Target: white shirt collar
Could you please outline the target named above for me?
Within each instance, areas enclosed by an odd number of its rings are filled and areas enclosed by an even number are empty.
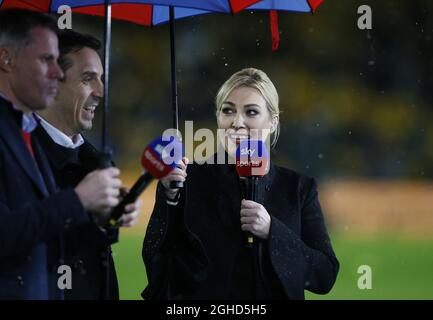
[[[64,147],[72,149],[78,148],[80,146],[84,143],[84,139],[81,134],[74,136],[74,140],[69,137],[61,131],[49,123],[41,117],[38,115],[36,115],[40,121],[41,126],[44,128],[47,133],[52,139],[54,142]]]

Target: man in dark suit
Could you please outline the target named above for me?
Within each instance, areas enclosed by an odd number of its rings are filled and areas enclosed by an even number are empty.
[[[89,174],[74,188],[66,188],[59,191],[57,187],[45,154],[32,133],[37,124],[33,115],[33,111],[45,109],[51,105],[57,92],[59,79],[63,77],[63,73],[57,63],[58,53],[57,23],[49,16],[24,10],[9,9],[0,12],[0,299],[63,299],[63,292],[61,282],[64,268],[59,268],[64,262],[63,240],[65,231],[76,226],[103,221],[112,207],[118,204],[121,182],[118,178],[120,171],[116,168],[95,171]]]
[[[96,149],[86,140],[81,135],[83,131],[91,129],[95,111],[103,96],[103,84],[101,80],[103,70],[101,61],[97,51],[102,47],[100,41],[92,36],[79,33],[69,30],[59,34],[59,64],[65,76],[59,83],[59,90],[52,108],[46,109],[38,112],[41,125],[34,131],[46,153],[57,182],[60,187],[74,186],[88,173],[98,168],[100,155]],[[118,288],[115,270],[110,248],[110,244],[118,242],[118,231],[101,229],[91,225],[85,225],[69,230],[66,235],[65,249],[66,253],[65,260],[67,264],[72,266],[73,274],[73,284],[72,289],[65,292],[65,299],[118,299]],[[122,225],[131,226],[137,218],[138,203],[127,206]]]

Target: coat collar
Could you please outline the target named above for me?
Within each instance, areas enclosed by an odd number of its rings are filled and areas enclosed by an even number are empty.
[[[64,147],[58,144],[53,140],[42,126],[40,126],[34,131],[37,137],[44,150],[46,150],[49,161],[56,169],[62,169],[66,164],[71,163],[79,164],[79,152],[80,148],[73,149]]]

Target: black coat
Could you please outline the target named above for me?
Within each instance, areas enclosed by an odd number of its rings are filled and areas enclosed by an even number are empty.
[[[13,110],[9,102],[0,97],[0,299],[61,299],[64,293],[58,290],[57,285],[58,277],[57,266],[64,263],[63,258],[63,234],[67,228],[80,225],[88,222],[89,218],[76,194],[71,187],[58,192],[53,176],[46,158],[36,139],[32,138],[32,144],[37,163],[31,156],[21,135],[21,124],[22,114]]]
[[[245,248],[245,236],[240,227],[240,203],[242,198],[240,184],[234,165],[189,165],[186,187],[181,194],[179,204],[175,207],[167,205],[162,186],[158,187],[156,203],[146,233],[143,249],[143,258],[146,266],[149,283],[142,295],[147,299],[304,299],[304,289],[321,294],[329,292],[335,282],[339,266],[331,245],[320,206],[315,181],[291,170],[279,167],[272,164],[269,173],[259,180],[259,201],[267,210],[271,217],[270,231],[268,241],[256,239],[252,250]]]
[[[103,231],[92,222],[79,227],[70,229],[65,234],[65,263],[71,266],[73,275],[72,290],[65,290],[65,299],[69,300],[118,299],[118,286],[110,244],[118,242],[118,230]],[[87,140],[79,148],[73,149],[56,144],[41,125],[34,132],[46,153],[57,183],[60,188],[75,186],[90,172],[100,167],[100,154]]]

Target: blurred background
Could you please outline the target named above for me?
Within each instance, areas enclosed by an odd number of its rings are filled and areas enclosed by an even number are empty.
[[[433,91],[433,42],[433,1],[384,0],[380,1],[326,0],[314,15],[284,12],[279,13],[280,49],[272,53],[268,13],[247,11],[234,16],[211,14],[177,21],[177,71],[182,124],[187,120],[194,121],[194,129],[205,128],[215,130],[214,99],[219,86],[233,73],[245,67],[255,67],[264,70],[274,82],[280,94],[281,122],[281,136],[271,158],[274,162],[316,178],[319,183],[319,194],[334,247],[341,266],[337,282],[329,295],[321,296],[307,293],[307,299],[433,299]],[[130,186],[141,173],[140,158],[142,150],[154,138],[171,126],[169,31],[168,25],[147,28],[125,22],[113,21],[112,55],[110,97],[110,136],[116,162],[123,172],[123,181]],[[121,242],[113,247],[122,299],[138,299],[146,284],[145,268],[141,259],[142,242],[154,202],[155,184],[142,195],[145,202],[139,223],[131,229],[121,231]],[[103,37],[103,19],[73,14],[73,29]],[[373,30],[361,30],[357,28],[358,6],[371,5],[373,20]],[[358,267],[366,264],[372,269],[372,289],[362,290],[358,288]],[[100,125],[96,123],[94,131],[86,136],[98,147],[100,140]]]

